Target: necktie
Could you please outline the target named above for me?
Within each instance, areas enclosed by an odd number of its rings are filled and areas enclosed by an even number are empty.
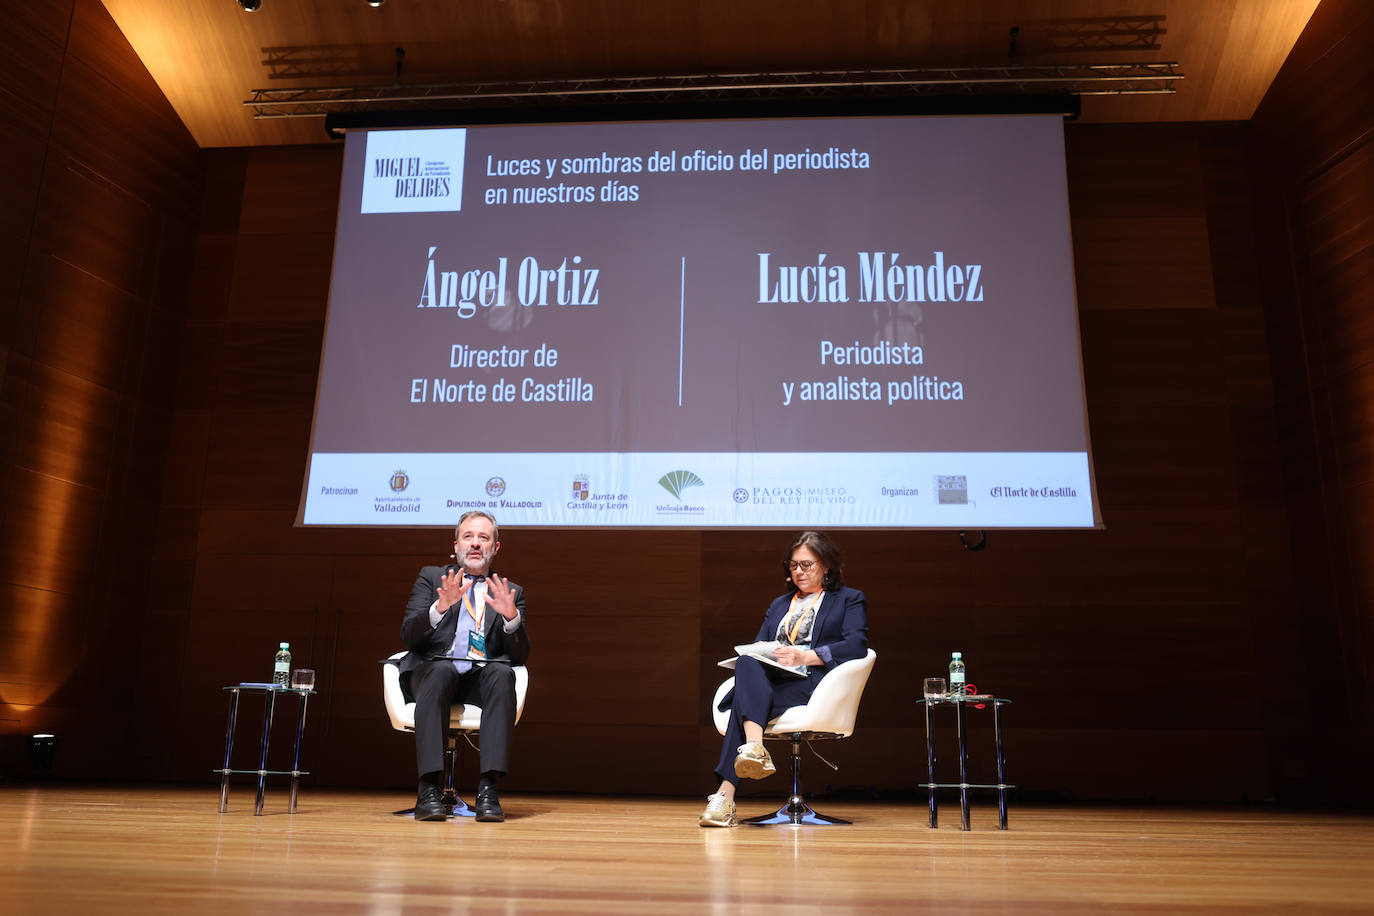
[[[456,657],[467,656],[469,635],[473,631],[481,632],[478,628],[476,617],[477,609],[485,605],[485,594],[479,597],[477,593],[478,585],[486,579],[485,575],[465,575],[464,579],[471,582],[468,593],[460,603],[460,607],[456,609],[458,615],[453,644],[449,654]],[[469,671],[472,667],[472,662],[455,660],[453,664],[460,674]]]

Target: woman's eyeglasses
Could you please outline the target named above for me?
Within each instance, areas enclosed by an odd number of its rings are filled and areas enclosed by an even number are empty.
[[[800,561],[789,561],[788,566],[789,570],[794,571],[808,572],[816,565],[816,561],[804,560]]]

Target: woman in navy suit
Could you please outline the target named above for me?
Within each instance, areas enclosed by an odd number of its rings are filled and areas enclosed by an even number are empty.
[[[805,704],[821,678],[839,663],[864,657],[867,651],[866,601],[862,592],[843,586],[841,553],[824,533],[805,530],[793,540],[782,560],[791,590],[771,602],[755,641],[779,643],[770,655],[781,665],[806,666],[806,676],[797,676],[745,654],[735,664],[735,689],[724,698],[719,709],[730,711],[719,763],[715,771],[722,781],[699,819],[700,826],[736,826],[734,796],[740,778],[764,778],[776,769],[762,742],[765,725],[789,707]]]

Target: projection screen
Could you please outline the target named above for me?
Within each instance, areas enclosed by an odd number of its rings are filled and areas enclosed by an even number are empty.
[[[311,441],[298,525],[449,525],[467,508],[489,509],[503,524],[558,527],[692,527],[1073,528],[1099,525],[1083,394],[1061,121],[1058,116],[841,118],[560,124],[352,131],[346,141],[329,303]]]

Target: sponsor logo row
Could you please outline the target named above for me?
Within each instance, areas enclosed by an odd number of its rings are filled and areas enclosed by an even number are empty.
[[[736,486],[730,495],[735,504],[756,506],[855,505],[858,493],[852,486],[772,486]],[[656,513],[665,516],[704,515],[707,509],[702,500],[693,501],[696,489],[706,487],[706,482],[692,469],[678,469],[665,472],[656,482],[668,497],[655,504]],[[630,495],[619,491],[596,492],[590,474],[574,473],[563,509],[593,513],[630,509]],[[484,497],[478,494],[445,500],[445,509],[544,509],[545,500],[507,496],[507,480],[493,475],[484,484]],[[374,511],[381,513],[418,513],[421,509],[421,497],[404,495],[414,481],[405,469],[396,469],[387,482],[392,495],[374,497]],[[995,500],[1077,499],[1079,493],[1072,486],[1001,484],[986,489],[988,498]],[[971,506],[978,500],[971,498],[967,475],[936,475],[925,493],[937,506]],[[875,493],[863,487],[865,499],[875,495],[882,500],[921,498],[923,489],[918,485],[880,485]],[[357,496],[358,486],[328,484],[319,487],[319,497]]]

